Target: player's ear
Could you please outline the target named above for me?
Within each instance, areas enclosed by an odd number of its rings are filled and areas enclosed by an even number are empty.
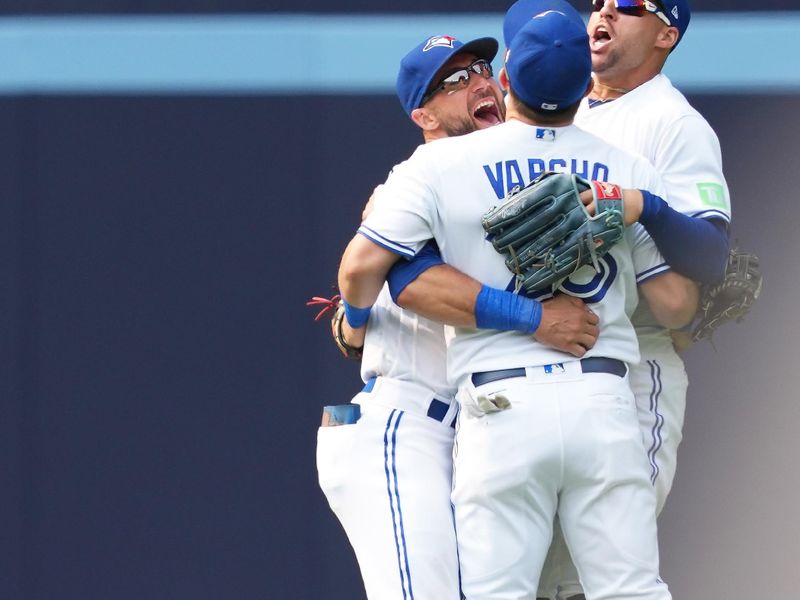
[[[662,48],[668,50],[670,50],[677,44],[679,36],[679,30],[675,27],[664,27],[657,36],[655,44],[657,48]]]
[[[497,79],[501,87],[505,91],[509,91],[510,87],[508,76],[505,66],[503,66],[499,72]]]
[[[424,131],[431,131],[437,129],[439,126],[438,118],[429,110],[423,107],[424,108],[418,108],[413,110],[410,116],[413,122]]]

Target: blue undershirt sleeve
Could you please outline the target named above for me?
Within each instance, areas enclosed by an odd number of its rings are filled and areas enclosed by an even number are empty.
[[[729,250],[729,240],[727,223],[721,219],[713,219],[709,220],[691,217],[674,210],[661,198],[641,189],[643,196],[643,209],[639,221],[652,238],[668,265],[677,272],[699,283],[713,283],[722,279],[726,267]]]
[[[405,288],[424,272],[430,268],[437,265],[444,264],[437,245],[432,239],[410,260],[400,260],[396,262],[390,270],[387,276],[387,280],[392,299],[396,303],[399,296]]]

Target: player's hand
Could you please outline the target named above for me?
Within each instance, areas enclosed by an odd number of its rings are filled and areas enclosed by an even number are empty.
[[[628,226],[638,221],[643,209],[643,197],[639,189],[622,189],[624,208],[624,225]],[[592,190],[585,190],[580,193],[580,198],[590,215],[595,217],[596,211]]]
[[[363,347],[366,333],[366,326],[355,329],[351,327],[346,318],[342,320],[341,327],[342,335],[345,342],[350,346],[357,348]],[[335,340],[336,336],[336,333],[332,322],[332,333]]]
[[[539,327],[533,335],[534,339],[546,346],[569,353],[577,357],[582,357],[586,351],[594,346],[599,333],[599,317],[590,310],[582,300],[565,294],[560,294],[550,300],[542,302],[542,317]]]

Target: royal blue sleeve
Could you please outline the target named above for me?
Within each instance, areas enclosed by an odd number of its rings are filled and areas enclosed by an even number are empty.
[[[702,283],[713,283],[718,281],[724,276],[729,250],[729,240],[727,224],[723,219],[705,219],[691,217],[674,210],[661,198],[641,189],[643,196],[643,209],[639,221],[650,235],[669,266],[677,272],[695,281]]]
[[[399,296],[406,287],[424,272],[428,269],[434,266],[444,264],[437,245],[432,239],[410,260],[400,260],[396,262],[387,275],[387,280],[392,298],[396,304]]]

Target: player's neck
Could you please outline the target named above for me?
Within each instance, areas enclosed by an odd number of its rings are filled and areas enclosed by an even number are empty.
[[[550,128],[553,127],[565,127],[571,125],[574,119],[574,112],[560,120],[551,119],[549,122],[542,122],[529,115],[519,110],[513,98],[508,98],[506,105],[506,114],[505,121],[515,120],[530,125]]]
[[[438,139],[449,137],[447,133],[441,128],[438,128],[434,130],[424,130],[423,133],[424,143],[428,143],[434,141]]]
[[[613,85],[609,82],[602,81],[596,76],[595,76],[593,89],[589,97],[593,100],[598,100],[602,101],[616,99],[631,91],[632,87],[625,87]]]
[[[643,63],[636,68],[620,72],[614,69],[593,73],[594,86],[590,95],[591,100],[609,100],[618,98],[647,82],[660,73],[663,63],[663,59],[654,54],[652,58]]]
[[[573,119],[571,118],[556,122],[543,123],[525,116],[513,110],[509,109],[506,114],[506,121],[515,120],[530,125],[549,128],[558,127],[565,127],[570,125],[573,123]]]

